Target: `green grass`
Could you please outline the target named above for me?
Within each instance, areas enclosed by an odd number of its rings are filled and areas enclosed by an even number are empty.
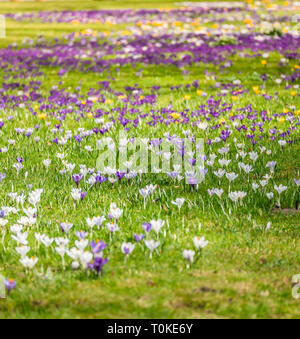
[[[100,190],[92,189],[79,207],[75,208],[69,192],[74,185],[59,174],[62,164],[54,157],[58,150],[45,141],[37,145],[30,139],[21,136],[15,137],[12,132],[15,122],[6,122],[8,126],[1,135],[0,147],[13,137],[17,142],[10,153],[1,160],[0,172],[6,170],[7,178],[0,184],[1,192],[27,192],[26,185],[30,183],[36,188],[45,188],[38,211],[37,232],[45,232],[53,237],[60,236],[59,223],[68,220],[74,224],[74,230],[88,229],[85,221],[87,217],[106,214],[111,202],[115,202],[125,210],[120,222],[121,231],[113,236],[113,243],[105,252],[110,259],[102,278],[92,277],[81,271],[63,270],[59,256],[38,247],[31,232],[29,238],[32,250],[41,259],[35,269],[27,273],[20,265],[12,242],[4,227],[0,232],[1,245],[0,250],[0,273],[17,281],[18,287],[4,300],[0,300],[0,318],[227,318],[300,318],[299,301],[292,298],[292,277],[300,273],[299,238],[300,233],[299,214],[274,213],[266,201],[262,201],[257,195],[252,207],[233,208],[228,201],[223,203],[231,210],[231,214],[225,215],[217,204],[210,202],[203,187],[197,193],[184,185],[175,183],[162,177],[150,175],[133,183],[111,186],[103,185]],[[41,94],[46,95],[51,87],[62,81],[61,87],[73,91],[81,81],[83,94],[110,75],[115,77],[111,87],[119,90],[137,83],[148,93],[151,87],[159,84],[161,88],[157,107],[165,107],[171,100],[177,110],[183,110],[187,106],[194,109],[206,101],[193,90],[170,91],[170,86],[189,83],[199,78],[200,88],[211,94],[216,94],[217,90],[212,85],[216,82],[203,76],[204,69],[216,73],[220,82],[230,82],[239,78],[250,93],[238,98],[233,108],[245,107],[250,101],[254,109],[278,112],[293,105],[300,109],[300,97],[291,97],[290,92],[272,82],[282,74],[288,74],[296,62],[291,60],[288,68],[278,68],[278,62],[282,56],[272,52],[265,67],[260,64],[261,58],[244,59],[238,56],[232,58],[233,66],[221,74],[215,65],[201,65],[188,67],[189,74],[185,76],[176,67],[150,66],[137,65],[136,69],[144,68],[143,77],[137,77],[135,68],[123,67],[118,74],[114,71],[96,75],[90,72],[83,74],[77,71],[69,72],[62,78],[57,76],[57,69],[43,67]],[[173,1],[86,1],[70,2],[20,3],[1,3],[1,12],[44,10],[116,8],[153,8],[171,6]],[[63,24],[18,23],[7,20],[7,39],[0,41],[2,49],[13,42],[19,43],[26,37],[35,38],[41,34],[49,39],[76,31],[91,28],[100,31],[108,28],[100,25],[83,25],[79,27]],[[166,237],[161,236],[162,245],[151,261],[144,246],[138,245],[125,265],[120,248],[123,241],[132,241],[132,233],[142,233],[141,223],[158,218],[168,221],[169,229]],[[269,142],[265,145],[273,151],[272,158],[279,163],[274,182],[290,182],[299,175],[300,161],[299,141],[284,152]],[[186,269],[181,249],[192,248],[192,237],[204,234],[210,244],[204,249],[202,258],[190,268]],[[0,111],[0,119],[14,113],[20,127],[28,128],[41,123],[40,135],[50,142],[52,136],[45,124],[25,110],[11,112]],[[97,151],[89,155],[74,143],[68,149],[68,161],[94,168]],[[264,98],[253,93],[252,87],[261,85],[258,75],[266,73],[270,76],[265,89],[269,95],[279,91],[279,99],[268,102]],[[154,203],[150,197],[145,208],[137,190],[151,183],[158,184],[158,189],[153,198],[160,197],[159,201]],[[16,157],[23,155],[29,177],[24,181],[24,172],[18,177],[11,167]],[[182,129],[174,124],[169,127],[160,127],[155,132],[159,135],[167,131],[180,134]],[[293,210],[296,199],[289,194],[283,197],[282,206]],[[180,211],[170,202],[178,197],[184,197],[187,201]],[[96,230],[93,237],[109,241],[109,236],[105,230]],[[53,159],[48,173],[41,162],[47,158]],[[73,130],[78,127],[71,118],[64,122],[68,128]],[[257,176],[266,172],[263,161],[258,165]],[[0,193],[0,206],[9,204],[9,199]],[[139,135],[148,135],[147,124],[138,129]],[[248,184],[240,181],[234,188],[243,190]],[[269,221],[273,224],[269,232],[263,231]],[[89,128],[93,126],[91,121],[83,121],[84,127]],[[116,32],[125,28],[121,25],[110,28]],[[192,100],[187,103],[184,94],[192,94]],[[98,104],[98,108],[108,109],[109,105]],[[49,119],[52,128],[58,121]],[[13,217],[10,225],[16,222],[19,217]],[[225,102],[233,102],[229,94]],[[142,110],[149,111],[152,107],[146,106]],[[45,274],[49,267],[52,274]],[[7,81],[14,81],[12,75]],[[172,240],[175,233],[178,240]]]
[[[172,8],[179,7],[174,4],[182,2],[181,1],[167,0],[160,1],[150,0],[131,0],[127,1],[123,0],[116,0],[112,1],[102,0],[88,0],[84,2],[77,0],[70,1],[48,1],[26,2],[1,3],[1,7],[0,12],[4,13],[11,12],[24,12],[45,11],[49,11],[76,10],[86,10],[109,9],[144,8]],[[188,2],[201,2],[198,0],[191,0]],[[242,1],[236,0],[234,1],[238,3]],[[209,0],[206,2],[213,1]]]

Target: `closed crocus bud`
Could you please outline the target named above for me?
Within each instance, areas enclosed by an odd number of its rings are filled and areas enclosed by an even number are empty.
[[[73,270],[77,270],[80,266],[79,262],[76,261],[72,263],[72,268]]]

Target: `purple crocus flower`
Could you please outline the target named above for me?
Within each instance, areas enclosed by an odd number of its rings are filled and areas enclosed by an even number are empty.
[[[116,175],[116,177],[120,180],[123,178],[126,173],[125,172],[121,172],[117,171],[115,175]]]
[[[79,143],[81,142],[83,138],[81,136],[77,135],[73,137],[75,138],[74,139]]]
[[[74,174],[72,177],[73,181],[76,183],[77,189],[78,187],[80,182],[83,178],[83,175],[81,174]]]
[[[88,232],[80,231],[81,232],[76,232],[75,234],[81,241],[81,239],[85,239],[88,235]]]
[[[142,227],[143,227],[144,230],[148,233],[152,228],[152,227],[151,223],[143,223]]]
[[[4,218],[6,214],[5,211],[1,210],[0,211],[0,218]]]
[[[93,253],[96,254],[104,250],[107,246],[107,244],[106,244],[102,241],[92,241],[90,244]]]
[[[17,284],[16,283],[13,279],[6,279],[4,282],[4,286],[6,289],[8,293],[8,294],[14,289],[15,289]]]
[[[106,258],[97,257],[93,262],[88,265],[88,268],[91,269],[95,270],[97,274],[99,274],[101,273],[103,268],[108,261],[108,259]]]
[[[82,200],[86,197],[87,193],[88,192],[81,192],[81,200]]]
[[[139,234],[134,234],[134,237],[136,242],[139,242],[146,237],[145,236],[144,234],[138,235]]]
[[[1,173],[0,171],[0,183],[2,181],[6,178],[6,174],[5,173]]]
[[[60,223],[60,226],[63,233],[68,233],[73,226],[73,224],[69,223]]]
[[[18,158],[16,159],[18,163],[23,163],[24,160],[23,157]]]
[[[199,179],[195,177],[188,177],[187,179],[189,186],[190,184],[193,188],[199,183]]]
[[[97,175],[96,178],[95,177],[97,183],[99,183],[99,185],[100,185],[109,179],[105,177],[100,175]]]
[[[189,158],[188,161],[191,166],[194,166],[196,162],[196,159],[192,158]]]
[[[300,186],[300,178],[299,180],[295,179],[294,180],[297,186]]]

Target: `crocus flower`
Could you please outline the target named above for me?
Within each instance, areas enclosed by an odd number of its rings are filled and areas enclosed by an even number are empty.
[[[83,179],[83,175],[81,174],[74,174],[72,177],[72,178],[75,183],[78,189],[80,181]]]
[[[152,228],[152,227],[151,223],[146,223],[148,222],[144,223],[143,224],[142,226],[146,233],[147,232],[148,233]]]
[[[15,289],[17,285],[15,281],[12,279],[6,279],[4,282],[4,286],[7,291],[8,295],[13,289]]]
[[[97,242],[93,241],[90,243],[91,249],[92,247],[92,251],[94,254],[98,254],[98,253],[103,251],[107,246],[108,245],[103,242],[104,241],[99,241],[99,239]]]
[[[121,248],[122,252],[127,256],[130,254],[131,254],[135,247],[135,244],[131,243],[127,242],[129,243],[124,243],[126,242],[122,243]]]
[[[195,251],[191,250],[183,250],[183,257],[186,259],[187,263],[187,268],[190,266],[188,265],[194,261],[194,259]]]
[[[106,264],[108,261],[108,259],[106,258],[97,257],[99,258],[94,258],[96,259],[92,262],[88,264],[88,268],[95,271],[98,275],[102,272],[103,268]]]
[[[197,236],[193,238],[193,241],[195,246],[197,250],[202,249],[207,246],[209,242],[205,240],[205,237],[197,237]]]
[[[71,223],[66,223],[62,222],[64,223],[60,223],[60,226],[63,233],[68,233],[73,226],[73,224]]]
[[[153,251],[160,245],[160,241],[155,241],[151,239],[147,240],[145,240],[145,244],[146,246],[150,251],[150,258],[152,258]]]
[[[88,236],[88,232],[80,231],[81,232],[76,232],[75,235],[80,239],[84,239]]]
[[[180,210],[182,206],[185,201],[185,199],[183,198],[176,198],[176,200],[171,202],[173,204],[177,206],[179,210]]]
[[[0,182],[1,182],[6,178],[6,174],[5,173],[1,173],[0,171]]]
[[[144,234],[139,235],[137,234],[133,234],[134,236],[134,238],[136,242],[139,242],[146,237],[145,236]]]
[[[294,180],[296,185],[299,186],[300,186],[300,178],[299,180],[295,179]]]
[[[153,220],[150,222],[153,230],[158,234],[161,228],[164,226],[165,222],[166,221],[163,221],[159,219],[160,220]]]

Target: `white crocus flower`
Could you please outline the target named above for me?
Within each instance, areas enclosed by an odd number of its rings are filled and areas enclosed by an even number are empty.
[[[78,249],[79,248],[74,247],[70,250],[69,250],[66,252],[69,257],[75,261],[79,259],[79,258],[82,253],[83,252]]]
[[[152,258],[152,254],[155,249],[160,245],[160,242],[159,241],[155,241],[151,239],[147,240],[145,240],[145,244],[146,246],[150,251],[150,258]]]
[[[43,162],[44,166],[48,169],[51,164],[51,160],[50,159],[47,159],[43,160]]]
[[[30,250],[30,247],[26,246],[19,246],[21,247],[16,247],[15,249],[17,253],[22,257],[20,258],[24,258]]]
[[[286,191],[288,187],[286,186],[281,185],[283,184],[278,185],[280,186],[274,185],[274,189],[278,192],[279,195],[285,191],[285,189]]]
[[[152,192],[146,188],[143,188],[139,190],[139,192],[144,199]]]
[[[33,205],[34,207],[39,203],[41,198],[41,193],[42,195],[43,191],[42,189],[37,189],[39,190],[32,191],[29,195],[28,199],[29,203]]]
[[[77,189],[75,188],[71,190],[71,194],[72,198],[76,201],[79,201],[81,199],[81,195],[82,193],[81,189]]]
[[[11,232],[16,234],[21,233],[21,232],[23,228],[23,226],[18,224],[16,224],[12,226],[11,225],[10,230]]]
[[[127,255],[131,254],[135,247],[135,244],[128,242],[129,243],[123,242],[121,246],[121,251],[126,255]]]
[[[251,152],[249,153],[249,157],[254,163],[258,158],[258,154],[255,152]]]
[[[80,241],[76,240],[78,241],[75,241],[75,245],[80,251],[84,251],[87,246],[89,242],[88,239],[81,239]]]
[[[151,220],[150,223],[152,227],[153,230],[158,234],[161,228],[164,226],[165,222],[166,221],[163,221],[159,219],[160,220]]]
[[[9,221],[3,218],[0,218],[0,226],[4,227],[8,222]]]
[[[117,220],[122,216],[123,212],[123,210],[117,207],[115,203],[111,203],[110,208],[110,214],[112,217],[113,218]]]
[[[209,241],[205,240],[205,237],[204,236],[202,237],[197,236],[193,238],[193,241],[195,246],[197,250],[202,249],[208,245]]]
[[[19,243],[25,246],[26,245],[28,244],[27,237],[28,236],[27,232],[23,232],[25,233],[17,233],[16,235],[12,235],[12,239],[13,239]]]
[[[230,183],[235,180],[238,176],[239,175],[233,172],[229,172],[231,173],[226,173],[226,177],[229,181]]]
[[[235,203],[236,203],[240,200],[243,200],[244,198],[247,194],[246,192],[230,192],[229,195],[228,195],[231,200]]]
[[[223,177],[226,172],[225,170],[221,169],[217,170],[219,171],[214,171],[214,174],[220,179]]]
[[[191,264],[194,260],[195,251],[191,250],[184,250],[183,252],[183,256],[187,261],[187,265],[188,267],[190,262]]]
[[[185,199],[183,198],[176,198],[176,200],[171,202],[173,204],[177,206],[179,210],[180,210],[185,201]]]
[[[79,259],[83,268],[87,268],[88,263],[92,261],[93,257],[93,254],[90,252],[86,251],[84,252],[79,255]]]
[[[41,243],[47,248],[53,243],[54,239],[49,238],[47,235],[42,235],[41,239]]]
[[[27,257],[25,257],[20,259],[20,263],[26,268],[32,269],[36,264],[38,262],[38,258],[33,257],[29,258]]]

